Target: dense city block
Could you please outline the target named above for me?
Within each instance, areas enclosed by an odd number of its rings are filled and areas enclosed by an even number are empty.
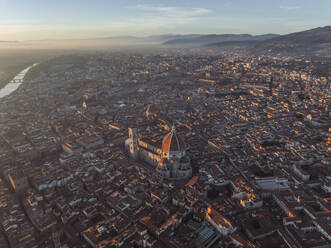
[[[21,85],[15,92],[0,99],[0,247],[24,248],[79,247],[119,247],[210,248],[235,247],[331,247],[331,236],[330,97],[330,60],[322,57],[259,55],[231,52],[214,53],[211,47],[202,52],[198,49],[178,49],[144,52],[121,52],[87,53],[59,56],[36,65],[27,72]]]

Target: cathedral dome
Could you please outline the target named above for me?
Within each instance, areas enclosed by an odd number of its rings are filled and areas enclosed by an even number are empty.
[[[162,145],[162,150],[165,152],[171,152],[184,151],[185,149],[185,144],[181,137],[180,136],[176,134],[175,128],[173,127],[170,133],[169,133],[163,138]]]

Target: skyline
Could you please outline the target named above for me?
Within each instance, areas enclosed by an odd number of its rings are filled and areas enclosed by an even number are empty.
[[[76,248],[127,248],[238,248],[247,247],[262,248],[331,247],[331,135],[330,121],[331,63],[331,0],[175,0],[0,0],[0,248]]]
[[[273,2],[259,0],[249,1],[239,0],[234,3],[228,0],[221,1],[207,0],[203,2],[194,0],[167,1],[137,0],[110,1],[102,0],[90,1],[66,0],[50,1],[34,0],[30,1],[26,0],[0,0],[0,40],[13,40],[17,41],[32,40],[63,39],[82,39],[130,35],[135,36],[142,36],[166,34],[187,34],[198,33],[202,34],[213,33],[221,34],[228,33],[242,33],[259,34],[270,33],[287,34],[317,27],[331,25],[331,19],[327,11],[331,8],[331,1],[319,0],[312,2],[307,0],[301,1],[297,0],[287,1],[282,0]]]

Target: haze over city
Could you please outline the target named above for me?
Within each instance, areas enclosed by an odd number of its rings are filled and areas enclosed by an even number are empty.
[[[330,110],[331,86],[331,2],[327,0],[203,0],[0,0],[0,248],[324,248],[331,247],[331,114]]]
[[[98,0],[62,0],[54,1],[32,0],[0,0],[0,40],[18,41],[27,40],[62,39],[80,39],[127,35],[141,36],[165,34],[169,33],[178,34],[239,33],[259,34],[272,33],[285,34],[330,24],[331,20],[329,12],[331,8],[331,2],[327,0],[294,0],[288,1],[282,0],[276,1],[254,0],[250,1],[240,0],[236,1],[222,0],[208,0],[204,1],[192,0],[149,0],[145,1],[129,0],[118,1]]]

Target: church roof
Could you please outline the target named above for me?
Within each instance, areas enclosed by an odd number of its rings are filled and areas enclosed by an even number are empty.
[[[164,152],[177,151],[184,151],[185,149],[185,144],[181,137],[178,135],[177,134],[174,127],[173,127],[170,133],[169,133],[163,138],[162,145],[162,149]]]

